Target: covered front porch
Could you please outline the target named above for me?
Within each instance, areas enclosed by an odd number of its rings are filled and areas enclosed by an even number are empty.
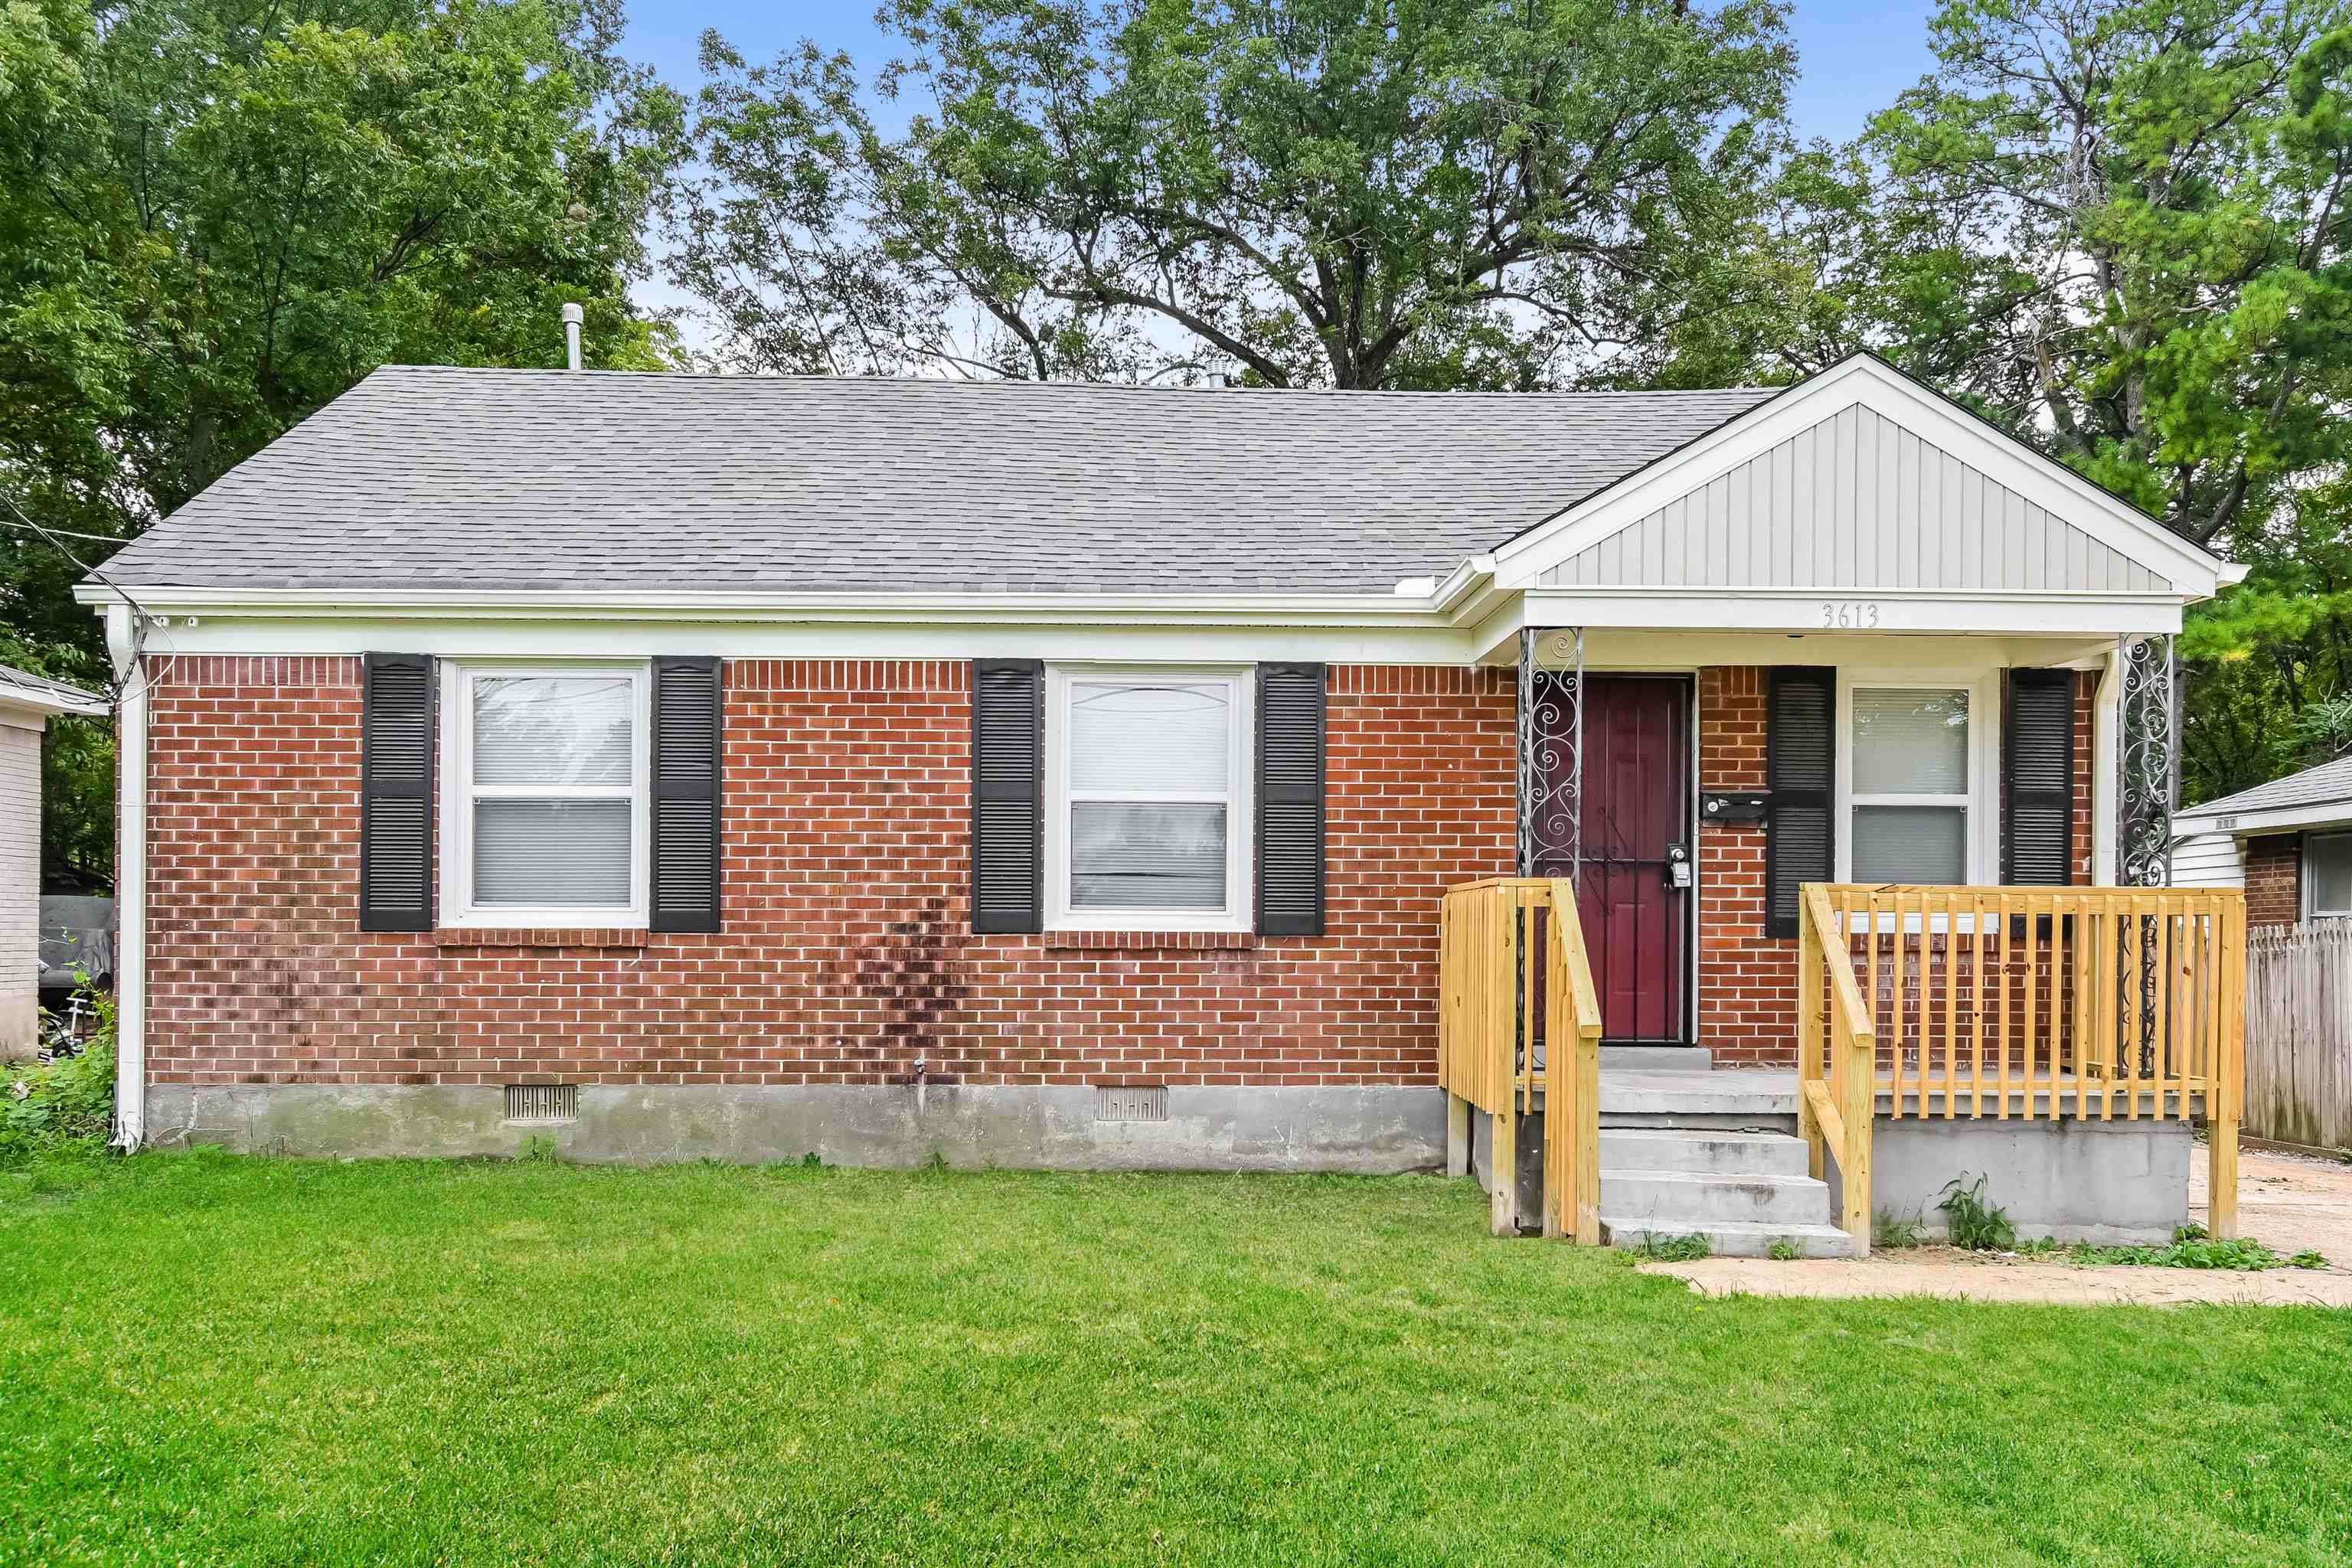
[[[1787,1009],[1797,1041],[1791,1067],[1715,1068],[1706,1052],[1608,1046],[1582,920],[1554,918],[1580,901],[1570,878],[1490,879],[1449,891],[1443,918],[1440,1078],[1449,1100],[1449,1172],[1477,1175],[1490,1194],[1494,1228],[1636,1247],[1696,1235],[1715,1252],[1829,1257],[1867,1254],[1875,1218],[1889,1215],[1937,1228],[1931,1205],[1947,1182],[1980,1176],[2025,1236],[2100,1241],[2160,1239],[2186,1219],[2190,1130],[2201,1124],[2210,1142],[2213,1233],[2235,1235],[2237,1135],[2243,1077],[2244,904],[2234,889],[1802,885],[1796,982]]]

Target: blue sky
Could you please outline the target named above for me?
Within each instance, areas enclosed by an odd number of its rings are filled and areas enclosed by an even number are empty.
[[[1919,0],[1800,0],[1791,17],[1801,72],[1791,110],[1800,133],[1842,140],[1857,133],[1866,117],[1923,75],[1929,62],[1923,38],[1931,6]],[[714,26],[752,58],[769,58],[803,36],[853,55],[862,68],[884,57],[887,47],[871,24],[875,0],[804,0],[799,5],[775,5],[747,0],[707,0],[692,5],[632,0],[627,49],[633,58],[654,64],[671,83],[689,89],[700,81],[695,57],[700,31]]]

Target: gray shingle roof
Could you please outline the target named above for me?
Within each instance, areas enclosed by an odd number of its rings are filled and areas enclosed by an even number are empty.
[[[2352,804],[2352,756],[2325,763],[2175,814],[2177,819],[2201,819],[2223,816]],[[2326,814],[2329,817],[2348,815],[2340,811]]]
[[[1758,404],[1770,390],[1507,395],[1355,393],[385,367],[256,456],[114,557],[106,573],[126,587],[634,589],[824,591],[1387,593],[1401,577],[1438,574]]]
[[[83,688],[0,664],[0,700],[16,700],[38,707],[68,712],[104,713],[110,709],[109,699]]]

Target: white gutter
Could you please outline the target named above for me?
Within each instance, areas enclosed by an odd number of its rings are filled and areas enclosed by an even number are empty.
[[[511,620],[684,620],[740,623],[1230,626],[1447,628],[1456,621],[1454,607],[1489,578],[1457,569],[1427,595],[1147,595],[956,593],[862,593],[426,589],[350,590],[186,587],[131,584],[142,607],[159,617],[205,616],[335,619],[492,617]],[[74,590],[79,602],[94,607],[119,605],[119,595],[101,584],[84,584]]]
[[[106,612],[108,643],[123,690],[118,715],[118,795],[116,1007],[117,1013],[116,1145],[133,1152],[145,1138],[145,983],[148,700],[146,675],[138,666],[136,628],[129,606],[115,603]]]

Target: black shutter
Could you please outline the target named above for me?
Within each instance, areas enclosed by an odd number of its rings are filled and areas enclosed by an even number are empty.
[[[1326,667],[1319,663],[1268,663],[1258,665],[1256,689],[1257,816],[1256,857],[1256,930],[1265,936],[1324,934],[1325,853]]]
[[[2074,676],[2070,670],[2019,668],[2009,672],[2004,739],[2003,880],[2019,885],[2065,885],[2073,880],[2072,827],[2074,780]]]
[[[363,689],[360,927],[369,931],[418,931],[431,929],[434,919],[434,782],[436,739],[435,668],[429,656],[371,653],[363,658]]]
[[[1801,884],[1831,881],[1834,874],[1835,670],[1830,668],[1782,667],[1772,670],[1766,741],[1769,803],[1767,822],[1767,935],[1790,939],[1798,935]]]
[[[659,657],[653,660],[651,930],[656,932],[715,932],[720,930],[720,789],[723,728],[722,667],[718,657]]]
[[[972,930],[980,933],[1035,933],[1043,929],[1044,671],[1040,660],[980,659],[973,662],[972,800]]]

